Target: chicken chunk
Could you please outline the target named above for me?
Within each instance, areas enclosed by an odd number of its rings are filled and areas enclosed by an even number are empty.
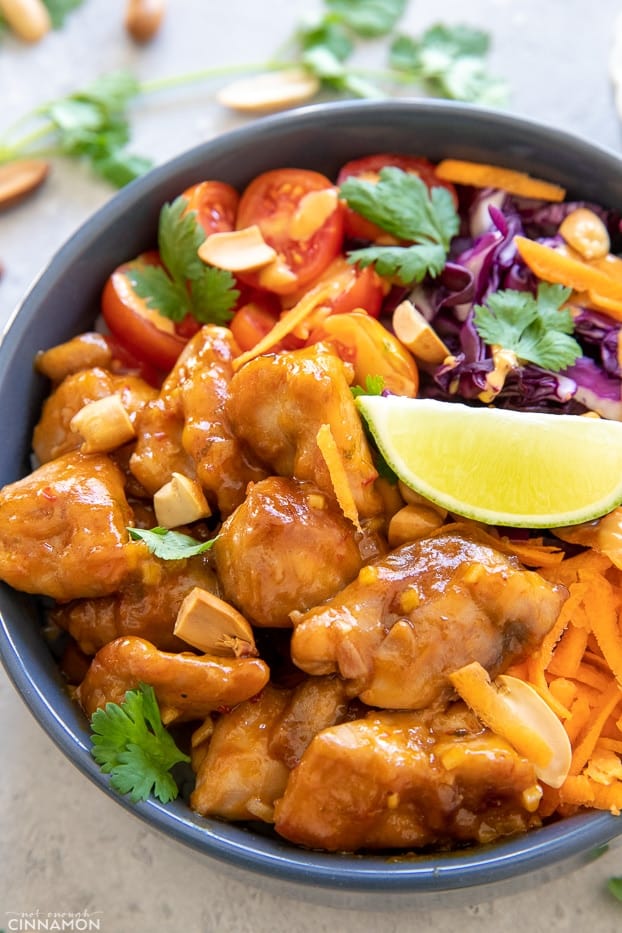
[[[70,423],[75,414],[88,403],[113,395],[118,395],[131,420],[135,421],[136,413],[157,396],[157,390],[136,375],[114,375],[103,369],[95,368],[82,370],[66,377],[45,401],[40,419],[33,432],[33,450],[40,463],[44,463],[81,446],[83,439],[80,434],[70,428]]]
[[[506,557],[492,548],[460,536],[448,533],[405,545],[360,571],[358,578],[328,602],[304,614],[292,614],[295,629],[291,645],[293,663],[310,674],[338,673],[349,681],[352,689],[367,705],[398,709],[419,709],[447,700],[453,693],[446,675],[472,661],[478,661],[494,676],[535,649],[556,620],[566,594],[564,588],[553,586],[536,573],[524,570],[514,557]]]
[[[138,416],[135,425],[137,439],[128,464],[131,473],[148,495],[152,496],[171,479],[173,472],[181,473],[191,479],[196,479],[196,466],[182,446],[183,419],[177,411],[169,406],[164,399],[159,398],[147,404]]]
[[[127,691],[134,689],[142,682],[152,686],[159,704],[163,722],[167,724],[202,719],[215,710],[236,705],[260,692],[268,682],[269,670],[266,664],[258,658],[227,659],[189,653],[172,653],[159,651],[147,640],[132,635],[113,640],[97,652],[77,692],[77,698],[87,716],[108,702],[122,703]]]
[[[233,604],[255,625],[274,627],[291,627],[289,615],[293,610],[303,611],[332,596],[355,578],[362,564],[354,528],[334,502],[312,484],[281,477],[271,477],[250,486],[245,500],[224,523],[213,547],[213,554],[224,597]]]
[[[169,480],[173,471],[198,479],[210,500],[215,504],[223,517],[229,515],[243,500],[247,483],[264,478],[266,470],[251,457],[244,443],[233,434],[224,408],[233,371],[232,360],[238,351],[231,333],[227,328],[205,325],[188,343],[162,387],[160,398],[137,423],[138,443],[130,462],[130,469],[151,495]]]
[[[522,832],[540,823],[535,813],[541,796],[533,765],[514,751],[505,740],[486,729],[463,707],[458,705],[445,714],[401,712],[372,713],[368,717],[330,727],[317,734],[289,778],[283,797],[275,805],[275,829],[280,835],[297,844],[334,851],[356,851],[360,849],[418,848],[469,842],[489,843],[500,837]]]
[[[81,370],[95,368],[109,369],[113,359],[113,355],[108,342],[104,336],[96,332],[88,332],[76,336],[65,342],[38,353],[35,360],[35,366],[38,371],[57,384],[61,382],[68,376]]]
[[[195,788],[190,797],[191,808],[204,816],[214,816],[231,820],[260,820],[272,823],[274,801],[283,794],[290,770],[279,757],[271,755],[269,747],[273,729],[288,704],[290,692],[268,685],[257,700],[243,703],[219,719],[214,728],[207,752],[203,758],[197,772]]]
[[[317,442],[317,434],[323,424],[328,424],[344,463],[348,482],[359,516],[363,518],[378,514],[382,509],[382,502],[374,486],[377,474],[348,383],[342,361],[324,345],[318,344],[302,350],[258,357],[241,368],[232,379],[226,411],[236,434],[247,443],[261,461],[266,463],[278,474],[312,482],[331,497],[334,492],[329,472]]]
[[[217,580],[204,555],[182,560],[161,561],[147,553],[137,567],[121,584],[118,593],[94,599],[81,599],[56,607],[50,614],[51,621],[70,633],[84,654],[93,655],[107,643],[123,635],[141,636],[163,651],[179,651],[189,647],[172,633],[182,600],[195,586],[216,593],[218,588]]]
[[[294,689],[282,689],[269,684],[258,697],[221,716],[215,724],[206,754],[199,755],[195,790],[191,796],[191,807],[202,815],[234,820],[257,819],[272,823],[275,800],[283,795],[291,767],[297,765],[309,743],[319,731],[345,719],[348,707],[343,684],[336,678],[308,678]]]
[[[104,455],[84,455],[74,452],[51,461],[24,478],[0,490],[0,577],[16,589],[62,600],[104,596],[115,592],[145,553],[144,543],[130,541],[127,528],[131,523],[132,513],[125,496],[121,471]]]

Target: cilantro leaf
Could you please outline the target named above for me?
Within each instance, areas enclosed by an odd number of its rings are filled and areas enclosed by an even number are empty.
[[[44,3],[48,10],[53,29],[58,29],[62,27],[68,14],[81,5],[85,0],[44,0]]]
[[[327,50],[340,62],[345,62],[354,51],[354,45],[346,29],[340,24],[326,17],[322,17],[318,20],[303,24],[299,29],[297,35],[298,42],[303,52],[312,51],[319,48]]]
[[[426,30],[420,38],[403,35],[397,36],[391,44],[389,56],[391,67],[424,82],[432,93],[438,96],[483,103],[503,103],[507,97],[507,90],[504,82],[488,74],[485,61],[490,42],[488,34],[480,30],[464,25],[449,26],[439,23]]]
[[[579,343],[572,337],[573,323],[569,310],[561,307],[570,295],[570,289],[557,285],[541,283],[535,297],[531,293],[506,289],[488,296],[486,305],[479,305],[474,307],[474,324],[479,335],[488,345],[497,345],[514,352],[519,359],[532,363],[553,372],[557,372],[573,364],[583,353]]]
[[[607,887],[609,891],[617,900],[622,901],[622,877],[610,877],[607,883]]]
[[[132,802],[147,799],[152,792],[165,804],[178,796],[178,788],[169,770],[177,763],[190,761],[189,757],[181,751],[163,725],[153,687],[141,683],[136,690],[128,691],[122,704],[110,703],[94,712],[91,718],[92,740],[91,754],[104,773],[111,775],[111,785],[122,794],[130,793]]]
[[[337,18],[343,22],[356,34],[365,38],[381,37],[391,32],[404,13],[407,5],[407,0],[325,0],[326,6]]]
[[[130,73],[121,71],[108,74],[92,82],[83,89],[68,96],[49,103],[37,111],[38,116],[47,118],[57,134],[59,150],[65,155],[88,160],[97,174],[121,187],[151,168],[151,161],[125,152],[124,148],[131,136],[126,111],[128,104],[140,91],[140,85]]]
[[[411,241],[413,245],[401,246],[372,246],[348,253],[348,260],[364,266],[373,264],[380,275],[397,278],[401,283],[420,282],[428,273],[434,277],[442,272],[451,240],[459,228],[459,219],[450,193],[440,186],[430,191],[420,178],[395,167],[385,167],[380,171],[379,181],[375,184],[353,176],[345,180],[340,189],[341,195],[352,209],[401,240]]]
[[[158,245],[163,266],[152,266],[138,261],[128,265],[124,272],[137,294],[145,300],[148,306],[172,321],[181,322],[189,313],[201,323],[225,324],[231,317],[239,292],[235,287],[235,277],[229,272],[206,265],[198,256],[198,250],[206,236],[197,219],[197,211],[187,211],[188,201],[181,195],[171,203],[165,204],[159,214]]]
[[[232,310],[240,294],[239,290],[235,288],[235,277],[231,272],[214,267],[204,266],[203,273],[200,278],[192,282],[190,286],[194,317],[201,323],[226,324],[232,317]]]
[[[154,556],[164,560],[178,560],[198,555],[210,549],[213,545],[216,539],[214,538],[204,542],[200,542],[190,536],[158,526],[150,530],[131,527],[127,529],[132,539],[143,541]]]
[[[181,322],[190,310],[190,297],[186,285],[180,285],[171,279],[163,267],[137,262],[126,267],[124,273],[137,295],[145,300],[147,306],[157,311],[165,317],[176,322]]]
[[[351,392],[354,398],[364,395],[373,395],[380,396],[384,390],[385,386],[384,378],[378,374],[373,375],[367,374],[365,378],[365,387],[358,386],[360,385],[351,386]]]
[[[354,96],[363,98],[376,99],[384,96],[376,86],[363,78],[351,72],[328,47],[317,45],[304,52],[302,56],[302,61],[306,68],[319,78],[325,86],[341,93],[349,93]]]
[[[439,186],[431,192],[419,177],[392,166],[382,168],[377,184],[352,176],[346,179],[341,186],[340,192],[350,207],[388,232],[401,239],[412,241],[436,243],[448,248],[451,238],[458,232],[459,220],[449,190]]]
[[[363,267],[373,265],[379,275],[389,278],[394,278],[404,285],[421,282],[427,274],[436,277],[441,273],[445,265],[446,257],[446,251],[442,246],[435,244],[417,244],[408,247],[372,246],[352,251],[348,255],[348,260],[357,263]]]
[[[188,201],[183,196],[179,196],[172,203],[163,205],[160,214],[158,236],[158,246],[163,263],[173,279],[179,282],[199,279],[205,266],[196,253],[206,237],[197,220],[196,211],[187,211]]]

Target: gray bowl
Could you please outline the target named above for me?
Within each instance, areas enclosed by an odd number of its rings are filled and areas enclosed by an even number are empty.
[[[622,209],[622,162],[617,156],[574,136],[506,114],[450,102],[336,102],[263,119],[198,147],[154,170],[116,195],[85,224],[55,256],[12,319],[0,347],[0,487],[28,472],[30,436],[47,385],[32,372],[34,354],[92,326],[105,280],[115,266],[154,244],[160,207],[191,184],[211,176],[241,188],[260,171],[288,165],[318,169],[331,176],[349,159],[379,151],[410,153],[436,160],[447,156],[493,162],[541,176],[566,187],[570,195]],[[504,842],[447,854],[391,859],[382,855],[352,856],[306,851],[258,829],[207,820],[191,812],[181,800],[166,806],[152,800],[133,806],[114,792],[90,756],[89,728],[79,709],[70,701],[40,632],[42,609],[39,601],[0,585],[0,656],[14,684],[40,724],[73,763],[119,803],[168,836],[263,882],[273,879],[281,890],[330,902],[384,906],[388,894],[392,905],[422,900],[427,904],[487,898],[559,875],[594,857],[622,832],[622,821],[602,812],[587,812]]]

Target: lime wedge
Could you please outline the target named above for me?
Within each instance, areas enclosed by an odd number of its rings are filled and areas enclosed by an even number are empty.
[[[606,514],[622,502],[622,423],[590,417],[518,412],[396,396],[362,396],[355,400],[386,462],[406,485],[453,513],[489,524],[535,528],[548,528],[585,522]]]

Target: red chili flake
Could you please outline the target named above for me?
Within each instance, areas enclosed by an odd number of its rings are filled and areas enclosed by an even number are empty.
[[[57,500],[57,495],[50,486],[46,486],[41,489],[41,494],[47,501],[53,502]]]

